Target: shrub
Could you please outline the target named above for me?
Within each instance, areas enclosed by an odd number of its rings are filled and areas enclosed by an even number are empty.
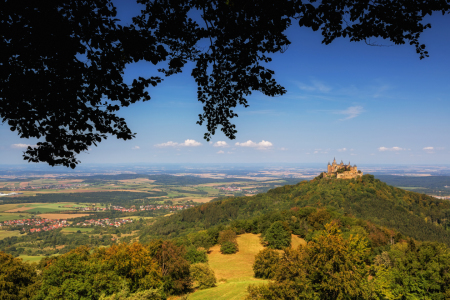
[[[238,247],[234,243],[226,241],[222,243],[220,250],[222,254],[233,254],[237,252],[238,251]]]
[[[291,245],[291,233],[284,227],[282,222],[280,221],[276,221],[278,222],[273,223],[267,231],[265,237],[269,247],[275,249],[282,249]]]
[[[274,279],[275,271],[280,261],[280,257],[279,253],[275,250],[267,248],[259,252],[255,257],[255,261],[253,265],[253,269],[256,278],[272,279],[273,277]]]
[[[225,242],[231,242],[235,244],[237,244],[236,241],[237,236],[235,232],[233,230],[227,229],[229,230],[224,230],[219,233],[218,243],[222,245]]]
[[[199,289],[204,289],[208,288],[213,287],[216,285],[216,278],[214,272],[209,266],[208,264],[204,263],[195,263],[197,264],[192,264],[190,267],[190,272],[191,276],[194,281],[198,286]]]
[[[206,250],[205,250],[201,248],[197,249],[195,246],[191,246],[187,248],[187,251],[185,256],[186,260],[190,262],[191,264],[198,263],[207,263],[208,259],[207,257]]]

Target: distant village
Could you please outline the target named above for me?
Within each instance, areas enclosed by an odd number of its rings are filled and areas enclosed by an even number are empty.
[[[83,221],[76,224],[69,225],[66,219],[58,219],[36,218],[34,219],[10,220],[8,221],[0,222],[0,229],[4,226],[18,226],[23,227],[21,231],[33,233],[52,230],[66,227],[71,226],[110,226],[119,227],[124,224],[133,222],[133,220],[128,218],[126,219],[116,219],[112,220],[108,218],[100,219],[96,220],[92,219]]]
[[[12,187],[6,186],[2,187],[2,190],[13,191],[27,191],[31,190],[52,189],[70,189],[89,186],[89,184],[60,184],[56,185],[52,184],[52,185],[32,186],[29,185],[16,187],[14,186],[10,186]],[[10,195],[8,194],[2,194],[5,195]]]
[[[124,212],[130,212],[145,211],[158,210],[165,209],[173,211],[181,210],[196,206],[194,205],[142,205],[137,208],[134,205],[130,208],[125,208],[120,206],[98,207],[91,206],[87,207],[78,207],[75,209],[82,211],[101,211],[112,210]]]

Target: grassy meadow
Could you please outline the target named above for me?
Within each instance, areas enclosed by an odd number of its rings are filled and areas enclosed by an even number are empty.
[[[247,294],[247,287],[251,284],[261,284],[268,283],[268,280],[264,280],[255,278],[252,267],[256,256],[264,247],[262,246],[259,235],[249,233],[238,236],[237,241],[239,246],[239,250],[236,254],[228,255],[221,254],[219,245],[212,247],[208,257],[210,267],[214,270],[217,280],[217,287],[202,290],[198,290],[188,296],[190,300],[207,300],[211,299],[226,300],[240,300],[245,298]],[[307,241],[292,234],[291,246],[296,249],[300,244],[305,245]]]
[[[221,254],[219,245],[212,247],[208,256],[209,264],[214,271],[218,282],[216,287],[203,290],[199,290],[189,295],[189,300],[203,300],[210,299],[227,300],[231,299],[233,300],[244,299],[247,293],[247,287],[251,284],[259,284],[266,283],[268,280],[255,279],[252,267],[256,254],[264,248],[261,244],[259,235],[251,234],[242,234],[237,239],[239,250],[236,254],[228,255]]]
[[[16,236],[19,236],[20,234],[20,232],[16,230],[12,231],[2,230],[0,230],[0,240],[4,239],[5,238]]]
[[[26,219],[31,217],[31,214],[23,213],[0,213],[0,222],[2,222],[11,220]]]
[[[90,232],[94,230],[94,228],[80,228],[66,227],[61,230],[61,232],[66,233],[75,233],[79,230],[82,233],[86,232]]]

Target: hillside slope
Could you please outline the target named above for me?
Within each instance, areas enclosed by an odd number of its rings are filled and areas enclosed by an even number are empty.
[[[294,185],[288,185],[274,189],[268,192],[250,197],[240,197],[211,202],[173,215],[157,221],[151,226],[143,230],[141,238],[146,239],[157,236],[175,237],[186,233],[209,228],[216,225],[229,223],[234,220],[243,220],[264,214],[271,211],[284,210],[294,207],[304,207],[308,206],[317,207],[323,206],[332,208],[347,214],[368,220],[378,225],[388,227],[421,241],[435,241],[450,244],[450,209],[450,202],[441,200],[422,194],[407,191],[390,186],[376,179],[371,175],[365,175],[361,178],[349,180],[331,179],[321,179],[317,178],[308,182],[304,181]]]

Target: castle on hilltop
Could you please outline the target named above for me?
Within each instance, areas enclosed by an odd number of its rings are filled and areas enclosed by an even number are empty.
[[[361,177],[363,174],[362,172],[357,170],[357,165],[351,166],[350,161],[348,165],[344,164],[342,160],[340,164],[337,164],[335,158],[334,159],[332,164],[328,163],[327,170],[327,171],[322,173],[322,177],[325,178],[329,178],[333,177],[341,179],[349,179]]]

